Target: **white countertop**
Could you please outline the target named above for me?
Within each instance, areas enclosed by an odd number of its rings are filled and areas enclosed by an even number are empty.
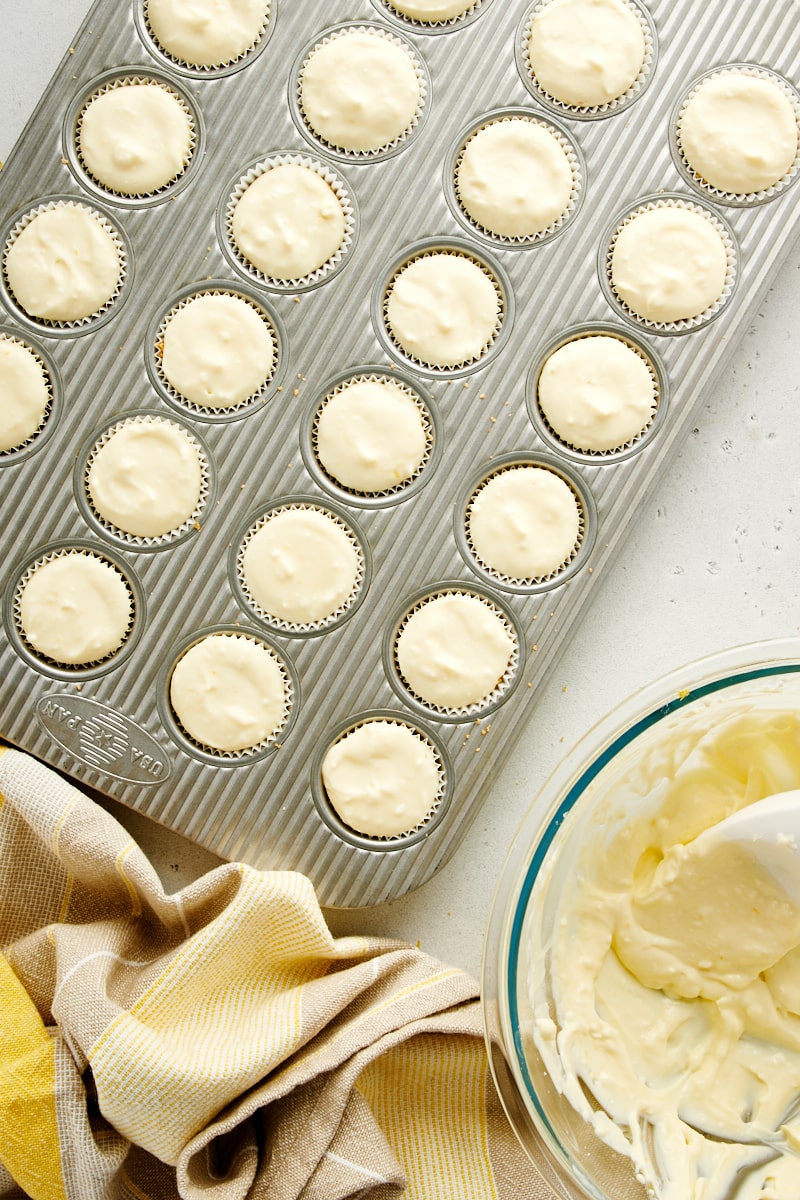
[[[698,657],[743,643],[800,634],[800,359],[797,315],[800,310],[800,244],[797,240],[726,373],[719,378],[671,471],[636,515],[615,566],[598,587],[576,633],[539,700],[509,764],[497,776],[491,793],[455,857],[420,891],[376,909],[327,913],[333,933],[360,932],[404,938],[475,975],[479,974],[483,931],[493,890],[513,835],[537,791],[564,753],[615,705],[653,679]],[[0,160],[6,157],[90,6],[89,0],[0,0],[4,31],[0,49]],[[122,806],[107,802],[153,860],[171,891],[219,860]]]

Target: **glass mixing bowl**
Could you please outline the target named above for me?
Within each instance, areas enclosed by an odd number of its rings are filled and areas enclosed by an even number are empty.
[[[497,1089],[512,1126],[536,1166],[558,1196],[570,1200],[645,1200],[652,1195],[638,1179],[629,1156],[611,1149],[560,1090],[552,1056],[546,1062],[534,1037],[534,1002],[537,1017],[560,1022],[549,976],[553,941],[559,936],[559,898],[577,876],[579,856],[603,837],[603,825],[597,822],[598,807],[628,788],[643,755],[661,754],[667,738],[673,739],[689,721],[694,729],[713,731],[722,717],[734,712],[787,707],[800,714],[800,638],[747,645],[707,657],[656,681],[618,707],[594,728],[563,761],[535,799],[514,840],[496,888],[485,936],[482,972],[482,999],[487,1047]],[[597,1101],[585,1087],[577,1105],[597,1111]],[[733,1200],[740,1194],[738,1184],[728,1193]]]

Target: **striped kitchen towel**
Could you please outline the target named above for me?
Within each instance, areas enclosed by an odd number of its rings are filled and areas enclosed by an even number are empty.
[[[38,1200],[326,1200],[394,1200],[552,1200],[553,1195],[516,1141],[494,1091],[484,1046],[476,982],[405,943],[373,938],[331,936],[309,881],[298,873],[257,871],[235,862],[221,866],[174,895],[167,895],[147,858],[116,820],[87,795],[35,760],[16,750],[0,751],[0,1195]]]

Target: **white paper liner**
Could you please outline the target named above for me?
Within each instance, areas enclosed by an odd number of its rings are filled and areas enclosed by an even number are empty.
[[[267,750],[280,747],[280,739],[287,727],[295,700],[293,680],[281,656],[266,642],[242,630],[243,631],[222,631],[239,638],[243,638],[267,650],[280,671],[283,684],[284,694],[282,715],[274,732],[254,745],[235,750],[222,750],[208,745],[190,734],[181,722],[168,694],[166,698],[166,707],[182,736],[190,745],[201,751],[203,755],[212,757],[218,761],[233,763],[243,761],[262,754]],[[192,647],[206,638],[204,636],[185,648],[173,663],[167,683],[167,692],[172,673],[180,660]]]
[[[228,73],[232,67],[245,64],[258,48],[269,27],[272,14],[272,0],[265,0],[264,20],[257,34],[250,45],[241,52],[222,63],[211,66],[193,63],[172,54],[161,45],[150,25],[148,15],[148,0],[140,0],[143,26],[157,51],[166,61],[204,76],[211,76],[223,72]]]
[[[348,824],[338,811],[326,791],[321,780],[322,792],[327,803],[342,826],[361,838],[382,845],[401,843],[428,826],[439,811],[447,789],[447,774],[446,767],[438,748],[431,738],[427,737],[416,725],[404,720],[387,716],[377,716],[355,721],[333,739],[327,749],[331,749],[355,731],[367,725],[375,723],[389,724],[407,729],[431,750],[435,760],[438,777],[438,787],[436,795],[431,806],[423,819],[399,834],[383,835],[365,833]]]
[[[51,374],[46,362],[43,358],[29,342],[6,331],[1,331],[0,336],[0,342],[6,341],[23,347],[33,355],[43,372],[47,394],[47,401],[43,415],[35,431],[22,441],[14,446],[4,450],[0,450],[0,463],[6,458],[18,455],[34,445],[51,418],[55,401],[55,396]]]
[[[249,298],[232,287],[229,291],[220,288],[200,289],[184,297],[169,309],[159,324],[153,349],[153,360],[161,389],[179,406],[192,413],[219,418],[225,418],[246,412],[261,403],[268,391],[275,374],[280,352],[278,332],[266,311]],[[162,357],[165,331],[169,322],[178,311],[201,296],[229,295],[248,304],[268,326],[273,338],[273,359],[267,378],[252,395],[235,404],[224,406],[201,405],[184,396],[173,387],[163,372]]]
[[[206,452],[195,436],[183,426],[179,427],[191,444],[197,455],[201,472],[200,495],[195,509],[180,525],[162,535],[152,537],[131,534],[119,527],[100,513],[93,502],[88,484],[90,470],[98,453],[116,432],[129,425],[165,425],[174,428],[174,423],[168,419],[149,414],[144,414],[121,419],[105,430],[95,443],[86,460],[82,473],[82,481],[85,501],[96,521],[105,529],[134,548],[153,548],[168,545],[180,539],[199,523],[208,500],[210,488],[210,469]]]
[[[328,507],[307,503],[294,503],[280,505],[267,511],[248,529],[239,546],[236,557],[236,570],[238,583],[249,606],[258,618],[275,629],[288,634],[300,634],[321,631],[339,624],[357,599],[365,581],[366,566],[363,548],[358,538],[348,524]],[[263,608],[254,597],[247,583],[244,570],[244,556],[251,539],[272,519],[283,512],[305,511],[318,512],[334,523],[347,537],[357,556],[357,568],[352,590],[343,602],[331,613],[317,621],[299,622],[285,620]]]
[[[419,126],[428,98],[428,80],[419,57],[407,42],[389,30],[373,24],[354,24],[331,31],[316,42],[306,55],[297,72],[294,88],[294,101],[297,111],[310,138],[327,152],[341,156],[352,161],[366,161],[383,158],[401,148]],[[411,62],[417,77],[419,96],[416,111],[410,123],[400,135],[378,148],[363,150],[349,149],[330,142],[315,131],[303,109],[301,95],[302,78],[306,64],[315,50],[337,38],[355,32],[360,32],[382,37],[403,50]]]
[[[476,127],[462,144],[457,154],[452,171],[452,190],[464,219],[476,232],[496,243],[509,246],[532,246],[547,240],[564,227],[574,215],[584,182],[582,166],[571,141],[550,122],[533,114],[525,116],[520,113],[510,113],[490,119]],[[525,120],[544,129],[556,139],[567,157],[572,175],[572,187],[567,205],[558,218],[543,229],[529,235],[516,236],[500,234],[483,225],[470,215],[460,198],[457,180],[459,167],[467,147],[478,134],[490,126],[512,120]]]
[[[14,589],[12,601],[13,620],[17,635],[27,651],[43,664],[55,667],[62,671],[81,673],[109,663],[117,656],[131,635],[136,617],[136,597],[127,577],[114,560],[98,552],[94,552],[81,547],[64,547],[43,555],[30,564],[19,578]],[[64,663],[41,652],[29,641],[23,624],[21,612],[21,598],[25,586],[38,569],[50,562],[78,552],[88,558],[93,558],[114,569],[126,587],[130,600],[130,616],[128,625],[118,645],[106,655],[98,659],[79,663]]]
[[[595,332],[588,330],[564,341],[560,345],[549,350],[547,356],[542,359],[536,374],[537,383],[535,400],[538,417],[554,441],[578,455],[598,461],[615,458],[636,446],[646,438],[656,418],[659,408],[663,401],[660,379],[652,361],[641,347],[621,334],[611,333],[607,330],[599,329]],[[573,444],[553,427],[543,411],[539,402],[538,391],[538,378],[548,358],[564,345],[593,336],[609,336],[614,337],[637,355],[648,369],[653,385],[653,403],[649,418],[638,433],[618,446],[605,450],[586,449]]]
[[[89,94],[81,105],[76,118],[73,139],[73,152],[81,168],[96,187],[109,195],[129,200],[145,199],[162,195],[170,190],[178,180],[182,178],[191,163],[198,146],[198,132],[194,113],[182,94],[175,88],[161,80],[142,72],[137,74],[121,75],[117,78],[109,81]],[[179,103],[189,122],[190,130],[190,140],[185,160],[181,168],[166,182],[157,188],[142,192],[125,192],[111,187],[96,176],[87,165],[81,153],[79,136],[82,120],[89,105],[98,97],[113,91],[134,84],[142,84],[159,87]]]
[[[604,280],[608,294],[621,313],[629,319],[646,328],[659,333],[683,333],[703,327],[723,309],[733,293],[738,269],[738,253],[728,229],[719,216],[709,208],[686,198],[665,196],[645,202],[626,213],[615,229],[606,250],[603,262]],[[698,315],[670,322],[656,321],[641,316],[626,304],[615,290],[612,279],[611,263],[616,240],[621,230],[629,221],[645,212],[666,207],[676,207],[697,213],[709,220],[721,237],[725,247],[727,267],[723,289],[717,300]]]
[[[291,291],[315,285],[322,282],[337,269],[351,250],[356,227],[356,216],[353,198],[341,177],[328,165],[302,154],[281,153],[266,157],[241,177],[227,199],[222,225],[227,249],[239,268],[255,282],[277,290]],[[298,165],[311,169],[330,186],[342,208],[345,220],[345,229],[342,242],[333,255],[313,271],[303,276],[287,279],[269,275],[250,261],[237,245],[233,232],[233,222],[236,206],[250,185],[274,167],[285,164]]]
[[[318,407],[313,419],[310,432],[312,452],[318,469],[322,475],[338,488],[353,495],[368,498],[376,498],[394,496],[404,491],[419,478],[432,457],[434,445],[434,429],[428,408],[418,394],[400,380],[389,375],[366,372],[348,377],[327,393]],[[392,487],[375,491],[366,491],[350,487],[339,480],[328,471],[320,459],[318,449],[318,429],[321,413],[331,399],[344,391],[353,384],[363,382],[381,383],[388,380],[412,400],[420,415],[426,442],[424,454],[416,470],[406,478]]]
[[[533,20],[551,0],[536,0],[527,14],[521,27],[517,50],[517,61],[523,81],[530,91],[547,105],[567,116],[583,118],[592,118],[610,116],[624,108],[636,100],[649,81],[656,60],[656,49],[652,28],[639,6],[630,0],[623,1],[638,20],[644,37],[644,56],[641,68],[636,78],[627,90],[615,99],[596,106],[580,106],[566,103],[551,95],[539,84],[530,61],[528,45]]]
[[[461,13],[453,17],[439,20],[426,20],[410,16],[400,11],[391,0],[378,0],[379,7],[395,19],[400,21],[411,29],[419,31],[447,31],[458,28],[476,17],[480,11],[486,8],[488,0],[475,0]]]
[[[383,324],[386,336],[391,344],[404,361],[444,376],[454,373],[460,373],[465,369],[483,361],[487,354],[495,345],[502,331],[507,309],[505,292],[498,279],[486,263],[478,257],[444,245],[440,248],[431,247],[408,257],[395,270],[385,286],[381,306]],[[419,259],[446,254],[459,258],[465,258],[479,268],[491,282],[497,294],[499,308],[497,322],[490,338],[482,347],[479,352],[455,364],[441,365],[411,354],[394,335],[388,319],[388,304],[394,283],[407,267]]]
[[[800,173],[800,96],[781,75],[754,64],[732,64],[705,74],[693,84],[679,102],[678,109],[671,132],[680,167],[685,178],[711,199],[729,205],[748,206],[761,204],[782,194],[794,181]],[[685,155],[681,142],[681,118],[686,107],[709,79],[738,74],[765,79],[779,87],[792,106],[798,127],[798,143],[795,158],[791,167],[778,181],[766,188],[746,193],[729,192],[718,188],[706,181],[691,165]]]
[[[111,311],[119,298],[128,275],[128,253],[127,248],[118,230],[105,215],[89,204],[76,200],[58,198],[35,205],[19,218],[10,231],[2,253],[2,268],[6,289],[17,309],[28,320],[44,329],[65,330],[81,330],[91,326]],[[105,303],[90,315],[71,321],[59,321],[42,318],[30,313],[18,302],[8,281],[6,267],[8,253],[15,241],[35,217],[42,213],[61,207],[71,207],[81,209],[89,213],[113,240],[119,261],[119,274],[115,290]]]
[[[528,469],[551,470],[549,466],[521,459],[518,463],[511,462],[487,474],[471,494],[465,507],[463,528],[466,545],[475,560],[484,572],[502,585],[513,588],[522,588],[544,584],[557,579],[575,560],[582,548],[586,532],[586,518],[583,500],[576,488],[559,471],[551,472],[568,485],[575,500],[578,511],[578,534],[575,542],[566,556],[556,568],[545,574],[521,578],[510,576],[500,571],[486,562],[476,550],[469,531],[469,521],[470,511],[479,494],[490,482],[509,471],[524,468]]]
[[[503,609],[485,596],[465,586],[461,589],[452,587],[431,591],[423,597],[406,612],[395,631],[391,653],[394,672],[405,690],[420,705],[429,711],[453,719],[470,719],[490,708],[495,708],[510,692],[519,664],[520,648],[516,630]],[[435,599],[452,595],[459,595],[479,600],[500,621],[513,643],[509,662],[503,675],[494,688],[477,702],[466,706],[455,707],[440,705],[427,700],[412,688],[402,673],[397,656],[397,646],[400,635],[411,617]]]

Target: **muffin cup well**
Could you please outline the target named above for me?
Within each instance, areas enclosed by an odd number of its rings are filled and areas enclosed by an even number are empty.
[[[63,386],[60,372],[54,360],[42,347],[29,338],[21,337],[16,329],[9,326],[0,325],[0,341],[6,340],[24,347],[31,352],[40,365],[44,375],[48,398],[43,416],[37,429],[27,438],[16,446],[0,452],[0,467],[22,462],[41,448],[52,434],[59,420],[62,406]]]
[[[516,594],[533,594],[549,590],[564,583],[585,567],[594,545],[597,528],[597,510],[590,489],[576,471],[551,455],[536,453],[519,452],[507,454],[493,458],[489,466],[484,466],[468,479],[454,510],[454,531],[458,547],[465,561],[488,585]],[[579,528],[576,542],[564,560],[557,568],[545,575],[523,579],[505,575],[489,565],[478,555],[469,533],[469,514],[472,503],[485,485],[502,474],[517,467],[537,467],[551,472],[568,486],[575,499],[578,511]]]
[[[338,838],[351,845],[364,850],[391,852],[410,848],[430,836],[445,819],[454,790],[454,769],[443,743],[432,731],[392,710],[376,709],[359,714],[339,723],[318,746],[312,759],[310,776],[312,797],[319,816]],[[382,837],[363,834],[349,826],[340,818],[327,794],[322,775],[322,763],[329,749],[350,733],[373,721],[389,722],[408,729],[430,747],[435,757],[439,775],[439,789],[433,805],[425,819],[406,833]]]
[[[525,12],[519,26],[515,42],[515,59],[520,78],[531,95],[554,113],[575,119],[586,120],[604,119],[626,109],[638,99],[647,87],[654,73],[658,55],[656,28],[651,15],[647,9],[636,0],[623,0],[636,17],[642,28],[645,50],[643,63],[635,80],[621,96],[600,105],[583,107],[563,102],[552,96],[541,86],[535,76],[529,57],[528,45],[532,21],[551,0],[536,0]]]
[[[370,583],[372,562],[369,546],[365,536],[349,515],[330,502],[322,503],[314,497],[296,495],[278,498],[250,514],[232,539],[228,573],[232,588],[241,606],[260,622],[281,635],[301,638],[318,636],[338,627],[355,613],[365,598]],[[301,622],[285,620],[265,610],[259,603],[247,583],[244,572],[243,557],[251,539],[273,517],[279,514],[297,510],[318,512],[331,520],[346,536],[356,553],[358,561],[357,572],[352,590],[343,603],[328,616],[315,621]]]
[[[514,300],[510,282],[504,270],[483,251],[476,250],[470,242],[456,238],[442,237],[426,239],[407,248],[395,258],[373,291],[371,307],[373,325],[380,341],[392,361],[400,362],[414,372],[434,377],[457,378],[474,373],[498,355],[510,333],[514,316]],[[406,351],[395,338],[388,325],[386,310],[393,284],[404,269],[416,260],[438,253],[451,254],[468,260],[478,267],[493,284],[498,300],[497,322],[490,338],[478,354],[453,366],[439,366],[415,357]]]
[[[2,267],[0,271],[0,297],[19,322],[29,329],[55,336],[72,337],[95,331],[113,318],[126,298],[132,285],[133,269],[132,250],[127,236],[111,215],[94,203],[89,204],[74,196],[57,194],[45,197],[13,214],[0,231],[0,245],[2,249]],[[93,314],[74,320],[53,320],[38,317],[27,312],[17,300],[9,284],[6,271],[7,254],[14,242],[35,217],[42,213],[63,206],[82,209],[95,218],[113,242],[119,259],[119,273],[116,288],[110,297]]]
[[[287,342],[283,324],[277,313],[267,305],[255,288],[223,279],[213,279],[188,285],[170,298],[154,315],[147,330],[145,344],[145,363],[148,375],[155,389],[166,402],[183,413],[212,422],[225,422],[241,418],[260,409],[278,389],[286,370],[287,354],[286,350]],[[228,295],[246,302],[261,318],[269,329],[275,345],[271,370],[262,384],[253,394],[236,404],[222,408],[201,405],[192,401],[174,389],[164,374],[161,363],[164,331],[170,318],[190,301],[205,295]]]
[[[238,624],[220,624],[202,628],[182,639],[172,650],[160,671],[156,692],[157,705],[162,722],[175,743],[188,755],[208,765],[227,767],[245,765],[264,758],[280,749],[296,720],[300,702],[299,678],[293,664],[283,648],[277,646],[265,633]],[[215,634],[230,634],[242,637],[266,648],[279,668],[284,685],[284,703],[281,721],[276,731],[256,745],[240,750],[228,751],[218,750],[194,739],[183,727],[173,708],[169,694],[172,674],[178,662],[189,649]]]
[[[191,96],[177,85],[169,75],[156,69],[130,66],[112,69],[101,74],[80,90],[69,106],[65,115],[62,133],[64,157],[73,173],[86,190],[100,199],[126,208],[142,208],[160,204],[177,194],[192,181],[200,165],[205,144],[205,127],[201,111]],[[149,192],[138,194],[121,193],[107,186],[93,175],[84,162],[79,147],[80,125],[88,105],[98,96],[132,84],[155,84],[175,98],[188,118],[191,130],[189,151],[184,165],[168,182]]]
[[[249,163],[227,187],[217,213],[217,235],[226,258],[235,269],[258,286],[277,292],[296,293],[308,291],[335,277],[345,265],[356,244],[359,226],[357,205],[353,192],[332,165],[302,153],[278,150]],[[267,274],[250,261],[237,245],[233,233],[233,221],[236,207],[249,186],[275,166],[287,164],[305,167],[315,172],[331,189],[342,207],[345,223],[344,239],[334,254],[317,268],[303,276],[290,279],[283,279]]]
[[[505,703],[518,684],[525,655],[525,641],[522,628],[516,616],[493,591],[480,585],[453,580],[419,590],[397,607],[387,625],[383,641],[383,661],[388,680],[393,689],[412,711],[427,719],[435,719],[445,723],[459,723],[485,717]],[[397,641],[409,618],[428,603],[440,597],[456,594],[475,598],[484,604],[502,623],[513,642],[513,650],[505,672],[493,689],[478,702],[458,708],[430,703],[413,691],[403,677],[397,658]]]
[[[166,417],[154,410],[138,410],[132,413],[116,415],[87,439],[78,455],[73,476],[73,486],[77,504],[86,520],[101,534],[125,549],[145,552],[169,548],[199,532],[205,515],[215,495],[215,473],[210,452],[198,434],[186,423],[173,416]],[[153,537],[130,534],[116,526],[97,511],[89,493],[88,478],[95,456],[117,430],[130,425],[160,425],[177,425],[189,439],[197,453],[201,472],[201,484],[199,500],[193,512],[176,528],[164,534]]]
[[[641,198],[613,220],[600,240],[598,255],[598,272],[601,286],[607,300],[620,316],[640,327],[661,335],[682,335],[704,327],[722,313],[733,295],[738,280],[739,254],[735,236],[728,222],[714,209],[704,202],[683,194],[663,192]],[[617,236],[626,223],[642,213],[665,207],[676,207],[699,213],[709,220],[722,239],[726,251],[727,267],[723,291],[717,300],[699,315],[679,320],[664,322],[650,320],[637,314],[623,301],[614,288],[611,276],[611,261]]]
[[[330,27],[319,34],[300,51],[290,72],[288,98],[291,115],[298,129],[311,144],[325,153],[352,163],[367,163],[392,157],[407,147],[420,133],[429,105],[431,84],[427,66],[415,47],[404,38],[382,25],[369,22],[349,21]],[[301,102],[302,72],[311,53],[318,47],[354,30],[385,38],[407,54],[417,77],[419,96],[416,111],[409,126],[400,134],[378,149],[354,150],[335,145],[317,133],[309,123]]]
[[[121,560],[115,552],[82,539],[59,540],[38,548],[28,554],[16,567],[4,602],[4,621],[9,641],[20,658],[40,673],[63,681],[79,681],[100,676],[117,667],[130,657],[142,633],[146,615],[145,594],[141,584],[129,565]],[[21,597],[24,586],[40,566],[73,552],[77,552],[96,559],[113,568],[126,586],[131,602],[131,616],[120,646],[100,659],[86,664],[71,664],[59,662],[41,653],[29,642],[22,624],[20,608]]]
[[[765,203],[781,195],[793,184],[800,174],[800,94],[783,76],[758,64],[741,62],[714,68],[695,78],[678,98],[674,106],[669,123],[669,142],[674,163],[684,180],[712,202],[732,207],[754,207]],[[783,177],[770,187],[749,193],[732,193],[717,188],[710,184],[692,168],[685,156],[680,138],[680,122],[685,107],[707,80],[728,75],[733,76],[739,74],[767,80],[778,86],[792,105],[798,126],[798,146],[793,164]]]
[[[275,25],[274,2],[266,1],[264,20],[258,34],[250,46],[226,62],[217,66],[207,66],[194,64],[173,55],[163,48],[156,37],[150,25],[147,13],[148,0],[133,0],[133,11],[134,21],[138,34],[148,51],[165,67],[180,74],[200,79],[222,78],[238,72],[253,62],[264,50],[273,32]]]
[[[344,503],[365,508],[381,508],[391,506],[412,496],[424,485],[437,464],[442,452],[442,429],[438,411],[430,395],[422,393],[418,385],[404,372],[367,364],[348,369],[327,380],[306,410],[301,425],[300,438],[302,454],[307,470],[321,487]],[[407,394],[419,411],[426,443],[424,456],[418,468],[411,476],[392,487],[375,492],[360,491],[342,484],[331,475],[320,460],[317,448],[317,432],[321,413],[331,398],[343,391],[350,384],[367,381],[384,381],[394,384]]]
[[[446,158],[443,175],[445,197],[452,212],[467,231],[505,250],[529,248],[547,243],[567,228],[578,214],[583,200],[586,180],[586,168],[583,154],[578,143],[562,125],[549,117],[540,116],[529,108],[519,107],[506,107],[487,112],[460,132]],[[567,206],[558,218],[541,231],[526,236],[514,236],[495,233],[472,218],[460,201],[457,183],[457,171],[466,147],[475,135],[491,125],[512,119],[523,119],[543,128],[555,137],[566,155],[573,177],[572,189]]]
[[[535,355],[526,382],[526,401],[528,413],[536,432],[549,447],[560,454],[567,453],[572,460],[598,465],[617,463],[636,454],[656,436],[666,417],[669,397],[668,379],[666,369],[656,352],[640,338],[623,327],[599,321],[584,323],[568,328],[542,346]],[[654,386],[654,410],[649,421],[638,435],[620,447],[610,450],[584,450],[572,445],[553,429],[541,409],[538,398],[538,382],[545,364],[556,350],[578,339],[593,336],[613,336],[638,355],[648,368]]]

